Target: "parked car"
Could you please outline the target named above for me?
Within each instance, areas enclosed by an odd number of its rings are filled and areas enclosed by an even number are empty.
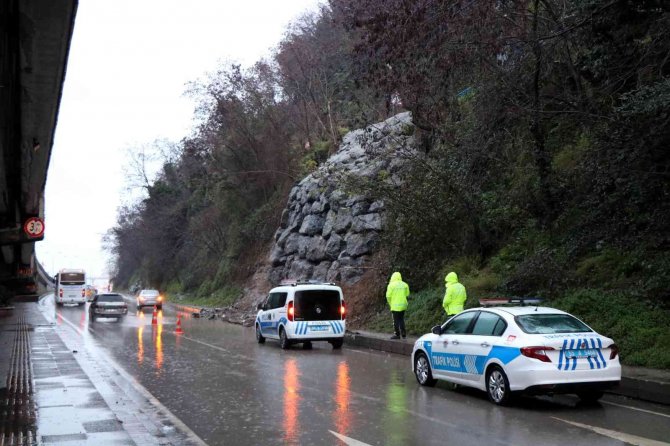
[[[342,348],[346,326],[346,310],[341,288],[331,283],[309,282],[291,282],[272,289],[266,299],[258,305],[258,312],[255,324],[257,343],[264,343],[266,338],[277,339],[282,349],[288,349],[292,344],[302,343],[305,348],[311,348],[313,341],[328,341],[334,349]]]
[[[613,340],[597,333],[576,317],[556,309],[537,306],[499,306],[470,309],[458,314],[442,325],[433,327],[432,332],[421,337],[415,343],[412,356],[412,367],[419,385],[432,386],[440,379],[486,391],[490,401],[499,405],[506,405],[516,393],[540,394],[575,393],[582,400],[589,402],[597,401],[606,389],[618,385],[621,379],[621,369],[617,346]]]
[[[142,289],[137,295],[136,300],[137,310],[140,310],[144,307],[150,306],[151,307],[156,306],[158,310],[162,309],[163,300],[163,296],[157,290],[149,289]]]
[[[106,294],[99,294],[94,297],[89,307],[89,318],[93,323],[98,317],[122,319],[127,314],[128,310],[127,304],[120,294],[112,293],[108,293]]]

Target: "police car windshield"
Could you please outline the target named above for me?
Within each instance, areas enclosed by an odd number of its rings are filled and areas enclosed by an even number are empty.
[[[590,328],[577,319],[567,314],[529,314],[516,316],[515,319],[518,325],[525,333],[532,334],[574,333],[593,332]]]

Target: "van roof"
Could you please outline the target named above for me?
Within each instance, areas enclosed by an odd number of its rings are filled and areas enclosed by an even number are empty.
[[[329,283],[312,283],[308,284],[304,283],[297,283],[299,284],[285,285],[281,285],[277,287],[271,289],[270,292],[288,292],[292,290],[316,290],[323,289],[332,290],[336,290],[341,292],[341,288],[335,284]]]

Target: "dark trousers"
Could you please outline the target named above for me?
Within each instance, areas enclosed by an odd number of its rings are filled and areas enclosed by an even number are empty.
[[[392,311],[393,318],[394,330],[395,335],[400,336],[406,336],[404,317],[405,311]]]

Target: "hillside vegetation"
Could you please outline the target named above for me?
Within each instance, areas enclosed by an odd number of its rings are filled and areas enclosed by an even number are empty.
[[[670,121],[670,18],[667,1],[530,0],[522,1],[332,0],[317,14],[302,18],[292,25],[272,56],[248,68],[225,66],[206,82],[192,86],[191,93],[199,102],[197,131],[182,140],[165,162],[156,181],[146,185],[146,198],[122,211],[107,240],[116,255],[116,282],[124,286],[143,283],[221,303],[232,303],[267,252],[291,185],[315,169],[335,151],[344,133],[406,110],[411,111],[420,152],[401,183],[378,180],[345,179],[349,190],[385,201],[387,216],[375,271],[366,293],[373,310],[358,321],[373,327],[388,329],[389,317],[384,308],[382,285],[393,270],[401,271],[415,293],[407,315],[410,331],[423,332],[443,318],[440,306],[445,272],[457,271],[468,290],[470,306],[480,297],[539,295],[585,319],[593,327],[618,340],[625,363],[670,368]]]

